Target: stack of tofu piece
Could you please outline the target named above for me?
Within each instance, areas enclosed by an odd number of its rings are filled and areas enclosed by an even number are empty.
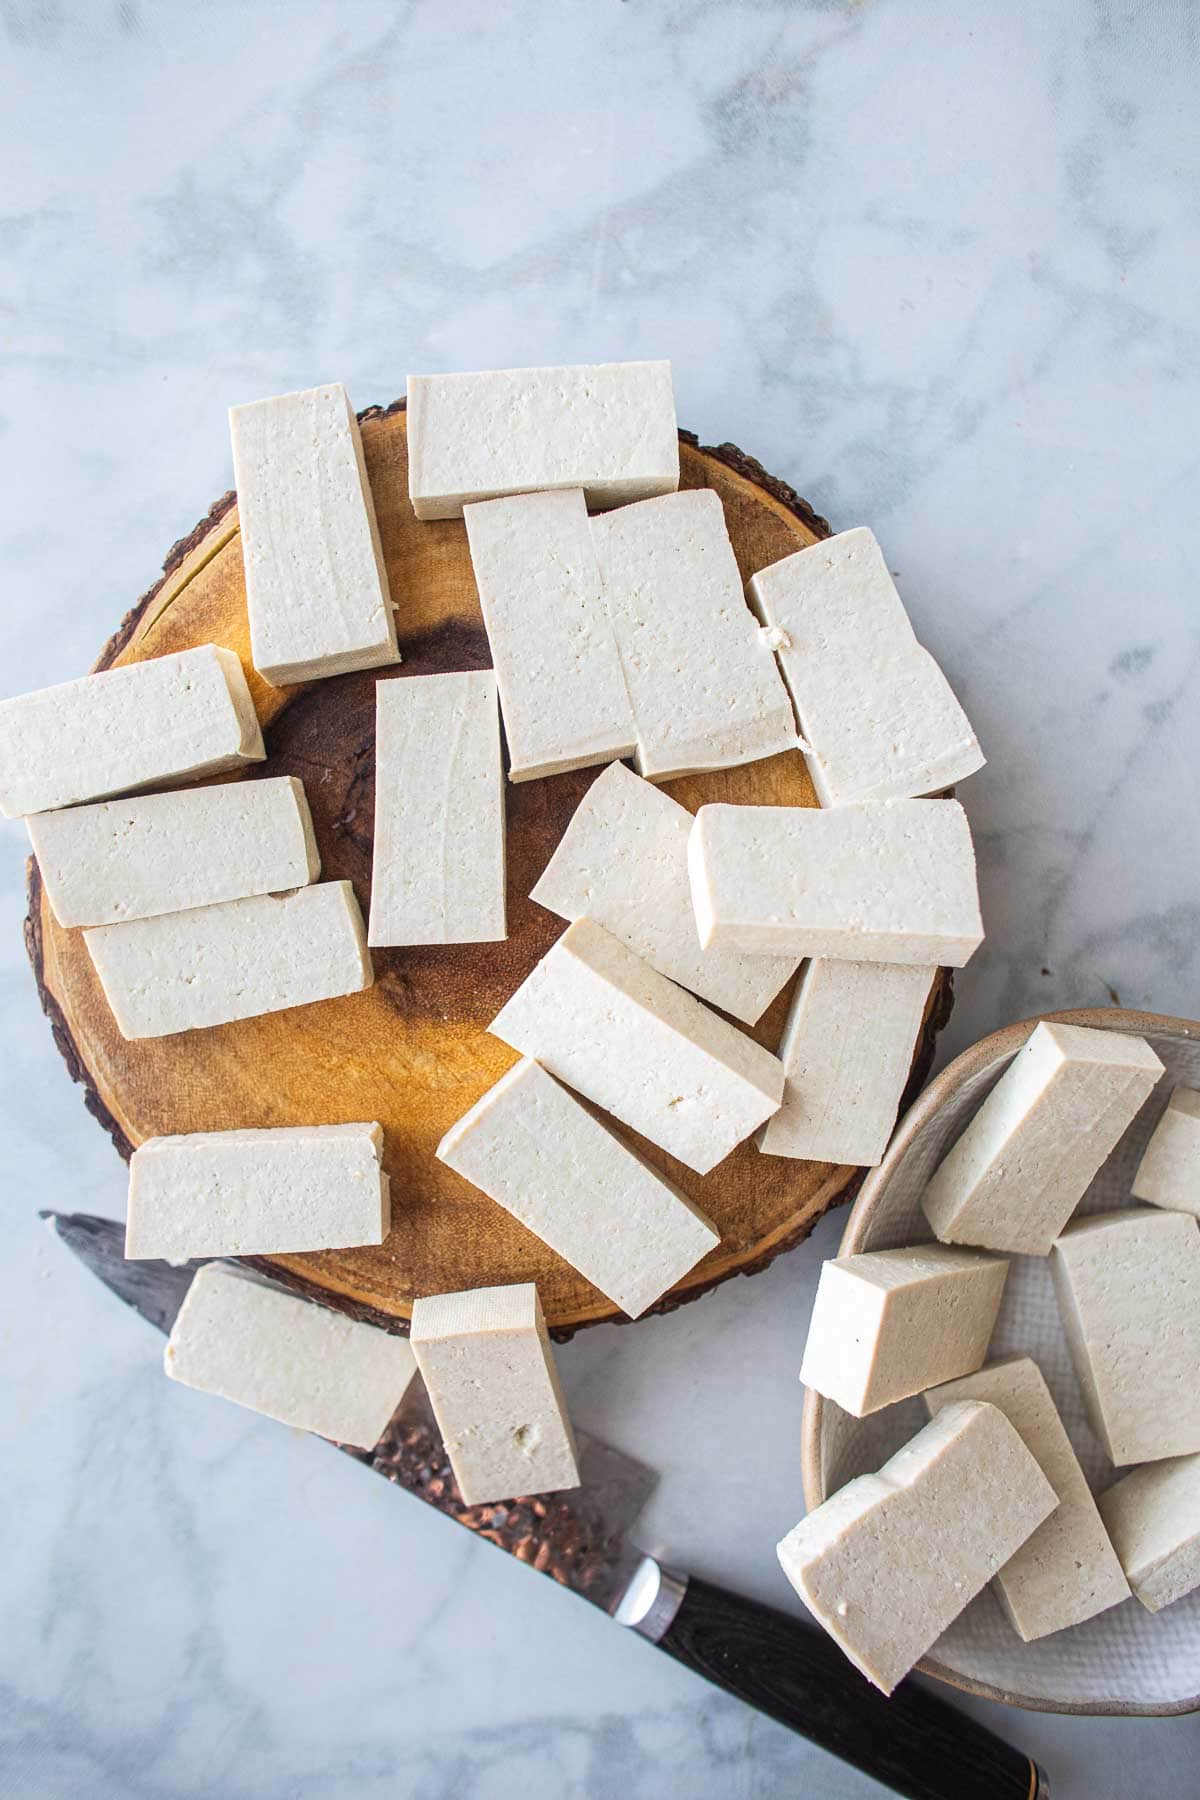
[[[1182,1087],[1171,1093],[1133,1179],[1131,1198],[1148,1204],[1074,1216],[1091,1182],[1163,1081],[1163,1064],[1142,1037],[1045,1021],[1039,1024],[931,1175],[921,1205],[937,1241],[842,1256],[823,1268],[800,1378],[855,1418],[921,1394],[931,1421],[876,1473],[857,1477],[816,1507],[778,1546],[787,1579],[864,1674],[889,1693],[990,1579],[1016,1632],[1027,1642],[1081,1623],[1134,1595],[1153,1612],[1200,1586],[1200,1094]],[[1095,1500],[1042,1372],[1028,1355],[986,1358],[1010,1263],[1014,1255],[1049,1258],[1064,1332],[1090,1428],[1120,1477]]]
[[[747,597],[716,492],[679,489],[678,437],[669,364],[649,362],[409,378],[409,500],[419,520],[463,520],[494,668],[378,681],[374,857],[367,933],[348,883],[321,883],[303,789],[285,779],[113,797],[215,774],[264,755],[246,679],[237,658],[215,645],[108,672],[0,707],[1,804],[25,816],[59,921],[80,927],[121,1030],[131,1038],[202,1028],[365,988],[375,947],[493,942],[506,935],[503,724],[513,782],[603,765],[532,894],[568,927],[490,1026],[522,1059],[449,1130],[437,1155],[556,1250],[630,1317],[647,1310],[719,1244],[719,1232],[682,1190],[752,1136],[766,1155],[874,1164],[889,1136],[938,964],[964,964],[982,939],[971,834],[956,801],[931,797],[980,766],[979,744],[943,676],[915,636],[873,535],[853,530],[753,574]],[[343,388],[334,385],[234,408],[231,419],[253,668],[269,684],[307,682],[401,660],[361,436]],[[138,1150],[132,1170],[128,1254],[173,1258],[277,1254],[382,1241],[388,1210],[379,1126],[367,1123],[161,1137]],[[420,1298],[411,1333],[464,1495],[492,1499],[570,1474],[570,1443],[536,1294],[520,1288]],[[246,1310],[245,1370],[287,1323],[245,1272],[206,1271],[177,1325],[167,1365],[180,1378],[230,1392],[227,1316]],[[695,819],[657,783],[768,757],[804,755],[821,808],[706,806]],[[337,1406],[305,1414],[302,1361],[292,1362],[291,1393],[249,1384],[237,1398],[331,1434]],[[778,1056],[746,1033],[805,962]],[[336,1338],[302,1329],[316,1389]]]

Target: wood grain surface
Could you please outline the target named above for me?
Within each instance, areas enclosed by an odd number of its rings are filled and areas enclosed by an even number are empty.
[[[501,944],[375,950],[375,987],[358,995],[165,1039],[126,1042],[117,1031],[79,933],[57,927],[32,863],[27,945],[57,1043],[91,1110],[124,1156],[152,1134],[377,1119],[385,1128],[394,1224],[383,1246],[249,1261],[349,1312],[405,1328],[414,1296],[480,1285],[535,1280],[555,1335],[621,1316],[607,1299],[504,1211],[434,1159],[442,1133],[515,1061],[515,1053],[486,1031],[492,1017],[564,927],[527,897],[597,769],[507,786],[509,938]],[[304,780],[326,878],[349,878],[367,913],[372,851],[375,680],[490,666],[462,521],[417,523],[408,504],[405,414],[399,405],[362,414],[364,447],[397,616],[403,665],[283,690],[272,689],[251,669],[236,499],[228,494],[169,556],[163,578],[128,615],[95,665],[104,669],[212,641],[240,654],[266,734],[268,758],[245,778],[292,773]],[[723,1242],[655,1310],[668,1310],[737,1272],[752,1273],[805,1236],[824,1212],[859,1186],[861,1171],[767,1157],[746,1143],[707,1177],[698,1177],[653,1146],[633,1139],[719,1226]],[[681,432],[681,486],[710,486],[720,493],[743,578],[829,531],[793,492],[732,446],[704,448]],[[738,769],[671,782],[667,790],[692,810],[705,801],[815,805],[802,757],[794,752]],[[919,1086],[952,999],[946,973],[935,984],[913,1072]],[[753,1035],[775,1048],[791,988],[771,1006]]]

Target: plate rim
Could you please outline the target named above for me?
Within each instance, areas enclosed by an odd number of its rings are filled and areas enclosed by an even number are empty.
[[[991,1032],[963,1051],[930,1081],[902,1118],[879,1165],[870,1171],[850,1209],[836,1255],[852,1254],[858,1249],[867,1218],[890,1181],[901,1158],[921,1130],[965,1081],[1002,1057],[1016,1054],[1040,1022],[1058,1023],[1139,1035],[1154,1031],[1200,1040],[1200,1021],[1146,1011],[1109,1006],[1038,1013]],[[917,1662],[914,1672],[928,1675],[962,1693],[1028,1711],[1079,1716],[1173,1717],[1200,1711],[1200,1692],[1163,1704],[1133,1702],[1112,1698],[1089,1701],[1056,1700],[1043,1696],[1026,1694],[967,1676],[929,1655]],[[801,1433],[801,1472],[806,1511],[815,1508],[825,1498],[819,1474],[825,1399],[811,1389],[805,1391]]]

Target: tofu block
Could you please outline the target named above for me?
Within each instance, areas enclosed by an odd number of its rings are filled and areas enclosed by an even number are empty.
[[[859,1253],[826,1261],[822,1268],[800,1374],[801,1381],[856,1417],[864,1417],[894,1402],[978,1369],[985,1358],[1008,1272],[1007,1261],[976,1252],[950,1249],[940,1245],[917,1246]]]
[[[1052,1512],[1058,1497],[1012,1425],[996,1407],[975,1401],[949,1405],[875,1473],[855,1478],[801,1521],[777,1547],[782,1570],[800,1598],[866,1678],[889,1694],[976,1595]]]
[[[1054,1245],[1051,1264],[1062,1322],[1092,1428],[1111,1461],[1117,1466],[1200,1452],[1200,1225],[1186,1214],[1137,1208],[1085,1217],[1070,1224]]]
[[[797,747],[796,720],[773,654],[747,606],[719,495],[709,489],[693,489],[620,509],[592,522],[608,611],[615,632],[637,731],[636,763],[640,774],[655,780],[742,764]]]
[[[1134,1593],[1146,1609],[1156,1613],[1200,1586],[1200,1454],[1162,1460],[1133,1471],[1100,1497],[1099,1508]]]
[[[1032,1255],[1047,1256],[1084,1193],[1163,1073],[1163,1065],[1142,1039],[1112,1031],[1040,1022],[934,1173],[922,1199],[923,1212],[940,1240]]]
[[[373,972],[358,904],[349,881],[337,881],[301,888],[290,894],[261,896],[87,930],[85,942],[121,1034],[128,1039],[149,1038],[230,1022],[359,991],[372,985]]]
[[[411,1342],[464,1504],[473,1506],[580,1485],[576,1451],[536,1289],[531,1282],[416,1299],[412,1312]]]
[[[696,1171],[705,1174],[779,1107],[784,1071],[774,1056],[658,973],[592,919],[583,918],[571,925],[516,991],[489,1027],[492,1033]]]
[[[167,1376],[187,1386],[225,1398],[280,1422],[344,1444],[370,1450],[381,1439],[415,1372],[414,1355],[406,1339],[343,1316],[222,1262],[213,1262],[196,1272],[165,1349],[164,1365]]]
[[[443,1136],[436,1156],[497,1202],[560,1255],[631,1318],[643,1313],[721,1241],[717,1229],[673,1186],[587,1110],[534,1060],[522,1059]]]
[[[669,361],[645,361],[432,375],[408,375],[407,416],[410,500],[418,520],[461,517],[465,504],[504,495],[565,488],[582,488],[589,508],[611,507],[676,490],[679,479],[678,435]]]
[[[443,944],[503,940],[506,936],[505,807],[495,675],[489,670],[385,680],[377,684],[376,776],[373,870],[368,942],[380,946]]]
[[[1200,1216],[1200,1091],[1180,1086],[1173,1091],[1167,1106],[1152,1135],[1134,1178],[1132,1196],[1156,1206]]]
[[[569,922],[589,915],[660,973],[746,1023],[755,1023],[796,969],[798,960],[700,948],[692,905],[687,858],[692,815],[664,791],[615,762],[592,782],[530,897]]]
[[[582,490],[577,488],[503,498],[466,505],[464,515],[475,579],[492,654],[509,753],[509,779],[520,782],[633,754],[637,736],[613,631],[604,602],[600,573]]]
[[[830,809],[710,804],[698,810],[689,843],[689,867],[694,908],[701,945],[759,953],[912,964],[964,966],[984,939],[971,833],[962,807],[951,800],[904,800]]]
[[[383,1131],[376,1122],[333,1125],[220,1131],[147,1138],[131,1157],[125,1254],[128,1259],[158,1258],[177,1265],[193,1258],[291,1253],[383,1243],[390,1224],[389,1181],[381,1166]]]
[[[131,797],[29,817],[28,830],[46,892],[58,923],[64,927],[96,926],[293,889],[315,880],[321,867],[304,786],[295,777],[277,777]]]
[[[399,661],[394,615],[358,425],[343,384],[332,384],[230,408],[230,422],[253,662],[260,675],[277,686],[318,679]]]
[[[133,663],[0,702],[0,809],[6,817],[26,816],[118,794],[133,788],[165,785],[228,772],[265,758],[262,734],[239,659],[234,652],[209,644],[143,662]]]
[[[1129,1586],[1046,1382],[1034,1361],[1018,1354],[995,1361],[976,1372],[929,1391],[923,1398],[932,1418],[949,1406],[964,1401],[986,1402],[998,1408],[1013,1425],[1058,1497],[1059,1505],[996,1574],[996,1591],[1018,1635],[1027,1643],[1090,1618],[1129,1597]]]
[[[858,962],[814,958],[809,962],[794,995],[779,1050],[786,1077],[782,1107],[764,1125],[757,1140],[760,1151],[770,1155],[861,1166],[878,1165],[890,1139],[937,968],[926,965]]]
[[[753,575],[748,585],[752,601],[767,626],[783,635],[777,653],[809,749],[804,758],[823,807],[928,795],[952,785],[980,768],[985,760],[970,724],[934,657],[919,644],[873,532],[860,526],[797,552]]]

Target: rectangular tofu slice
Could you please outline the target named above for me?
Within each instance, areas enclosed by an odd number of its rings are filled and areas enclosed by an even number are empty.
[[[973,1251],[952,1250],[938,1244],[857,1253],[829,1260],[823,1265],[800,1373],[801,1381],[856,1417],[863,1417],[889,1404],[978,1369],[984,1361],[1008,1274],[1008,1262]]]
[[[117,794],[133,788],[164,785],[228,772],[266,757],[261,731],[240,661],[234,652],[209,644],[147,661],[133,663],[0,702],[0,809],[7,818],[35,814]]]
[[[1175,1089],[1151,1137],[1134,1178],[1132,1192],[1134,1197],[1165,1209],[1182,1211],[1200,1217],[1200,1091],[1180,1086]]]
[[[822,806],[928,795],[952,785],[981,767],[985,761],[969,722],[933,656],[919,644],[873,532],[860,526],[797,552],[751,576],[749,594],[766,625],[782,635],[777,654],[809,749],[804,755]]]
[[[26,823],[45,889],[58,924],[67,927],[94,926],[141,918],[307,885],[319,875],[320,862],[303,784],[293,776],[227,783],[116,800],[31,816]]]
[[[1117,1466],[1200,1452],[1200,1226],[1186,1214],[1138,1208],[1085,1217],[1070,1224],[1054,1245],[1051,1264],[1061,1317],[1092,1428],[1111,1461]]]
[[[782,1570],[801,1599],[861,1673],[888,1694],[1053,1510],[1058,1497],[1012,1425],[994,1405],[964,1401],[946,1408],[877,1471],[854,1479],[801,1521],[777,1547]]]
[[[679,478],[678,436],[669,361],[632,362],[409,376],[406,386],[410,500],[418,520],[461,517],[465,504],[504,495],[562,488],[582,488],[590,509],[615,506],[677,489]]]
[[[201,1132],[146,1139],[131,1157],[125,1254],[128,1259],[159,1258],[177,1265],[194,1258],[291,1253],[383,1243],[390,1224],[389,1181],[382,1168],[383,1132],[377,1123]]]
[[[1200,1586],[1200,1454],[1166,1459],[1135,1470],[1099,1497],[1099,1509],[1133,1591],[1146,1610],[1156,1613]]]
[[[411,1342],[464,1504],[470,1506],[574,1487],[580,1482],[575,1445],[535,1285],[530,1282],[416,1299],[412,1311]]]
[[[1041,1370],[1029,1357],[1017,1355],[995,1361],[980,1370],[927,1392],[923,1398],[931,1418],[958,1401],[983,1401],[995,1406],[1009,1419],[1058,1496],[1059,1506],[998,1571],[995,1588],[1021,1640],[1030,1642],[1090,1618],[1129,1597],[1130,1588]]]
[[[495,669],[509,755],[509,778],[517,782],[631,755],[637,741],[632,712],[613,632],[604,603],[600,574],[582,490],[577,488],[502,498],[465,506],[464,515],[474,574]]]
[[[278,687],[399,661],[394,616],[358,424],[342,383],[331,384],[230,408],[230,422],[253,663],[261,675]]]
[[[716,1228],[673,1186],[587,1110],[534,1060],[522,1059],[443,1136],[436,1156],[496,1201],[546,1243],[630,1317],[638,1317],[721,1241]]]
[[[974,852],[965,812],[951,800],[905,800],[832,809],[714,804],[699,808],[689,842],[689,868],[694,906],[701,945],[760,953],[927,965],[964,966],[983,940]]]
[[[923,1211],[940,1240],[1033,1255],[1047,1256],[1099,1168],[1104,1163],[1164,1072],[1162,1064],[1143,1039],[1112,1031],[1044,1022],[1039,1023],[935,1172],[922,1198]]]
[[[902,1093],[907,1082],[936,968],[928,966],[813,959],[808,963],[794,995],[778,1053],[786,1072],[782,1108],[768,1120],[757,1138],[759,1150],[770,1155],[871,1167],[880,1162],[894,1127]]]
[[[290,894],[260,896],[86,930],[85,942],[121,1034],[128,1039],[146,1038],[217,1025],[360,991],[372,985],[373,972],[358,904],[348,880],[303,887]]]
[[[378,947],[496,941],[506,938],[505,807],[495,675],[489,670],[381,680],[377,685],[376,778],[372,889],[368,941]]]
[[[621,509],[591,522],[609,609],[637,728],[636,766],[643,775],[656,780],[746,763],[798,747],[793,711],[774,657],[746,603],[719,496],[711,489],[692,489]]]
[[[195,1275],[165,1347],[164,1365],[167,1376],[189,1387],[227,1399],[293,1427],[359,1448],[372,1449],[383,1435],[414,1374],[416,1361],[406,1339],[336,1313],[223,1262],[204,1265]]]
[[[779,1106],[784,1072],[774,1056],[654,970],[591,919],[573,923],[519,987],[489,1027],[492,1033],[699,1173],[708,1173]]]
[[[797,959],[750,955],[737,951],[700,949],[690,891],[687,855],[693,816],[667,793],[615,762],[592,782],[530,897],[569,922],[588,915],[669,979],[746,1023],[754,1024],[797,968]]]

